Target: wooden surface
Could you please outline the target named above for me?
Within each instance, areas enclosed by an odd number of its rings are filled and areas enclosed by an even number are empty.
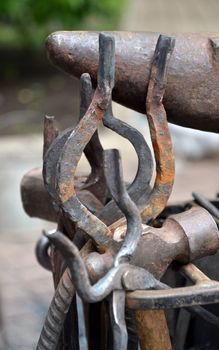
[[[141,350],[172,350],[172,348],[167,325],[165,315],[163,310],[136,310],[136,316],[137,328],[140,341]]]

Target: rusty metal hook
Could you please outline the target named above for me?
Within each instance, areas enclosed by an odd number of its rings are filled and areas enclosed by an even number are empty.
[[[149,183],[150,183],[153,171],[153,162],[151,152],[142,134],[134,128],[121,120],[114,117],[112,110],[112,105],[111,101],[103,118],[103,125],[114,131],[131,142],[138,156],[138,169],[134,181],[128,186],[128,193],[135,202],[141,197],[142,193],[149,192]],[[100,191],[101,200],[103,200],[105,180],[102,164],[103,164],[103,155],[104,151],[100,142],[97,131],[96,130],[89,143],[85,147],[84,152],[91,166],[91,173],[86,184],[82,187],[91,190],[95,189],[94,193],[97,197]],[[90,76],[87,72],[81,75],[81,96],[80,117],[82,118],[86,112],[91,101],[92,91],[92,85]],[[122,214],[118,209],[113,200],[103,208],[98,216],[98,218],[108,225],[120,218]]]
[[[101,33],[99,36],[99,58],[98,85],[91,103],[86,113],[79,123],[70,135],[64,146],[57,164],[56,175],[56,188],[60,206],[69,219],[78,224],[77,227],[88,233],[95,241],[97,245],[106,246],[110,239],[110,231],[105,224],[92,214],[81,204],[76,195],[73,180],[78,162],[86,145],[96,130],[98,125],[102,119],[111,99],[111,95],[114,84],[114,69],[115,65],[114,60],[115,53],[114,38],[106,34]]]
[[[81,188],[88,190],[94,194],[103,204],[106,197],[106,186],[104,173],[103,162],[103,155],[104,151],[102,146],[98,135],[98,131],[96,130],[88,143],[84,149],[84,153],[91,167],[91,172],[86,181]],[[92,84],[90,76],[88,73],[83,73],[80,79],[80,119],[82,119],[87,111],[91,103],[92,99]]]
[[[144,223],[148,223],[158,215],[164,208],[171,193],[173,185],[175,172],[175,165],[172,147],[171,137],[169,131],[166,113],[162,102],[167,82],[167,70],[169,61],[174,48],[175,39],[171,37],[160,35],[156,46],[151,68],[151,72],[146,100],[146,110],[155,158],[156,164],[156,179],[152,190],[145,204],[140,208],[142,220]],[[119,226],[123,225],[125,220],[121,219],[110,226],[111,231],[115,231]]]
[[[128,188],[128,192],[133,201],[137,204],[139,199],[144,192],[144,197],[148,197],[145,195],[150,192],[150,188],[149,184],[151,180],[153,171],[153,161],[150,149],[148,146],[146,141],[141,133],[137,130],[131,126],[124,122],[114,117],[112,109],[112,105],[111,102],[103,119],[103,124],[108,128],[116,132],[116,133],[130,141],[134,148],[138,157],[138,167],[136,175],[133,181]],[[98,216],[102,221],[108,225],[112,224],[114,222],[120,218],[122,214],[115,205],[114,201],[111,201],[102,209]]]
[[[156,177],[153,189],[149,198],[141,213],[143,221],[146,222],[157,217],[164,208],[171,193],[175,174],[175,165],[172,147],[171,136],[169,132],[168,123],[166,113],[162,102],[167,82],[167,70],[171,55],[173,51],[175,43],[175,39],[171,37],[160,35],[156,46],[153,58],[146,101],[146,110],[154,152],[156,163]]]

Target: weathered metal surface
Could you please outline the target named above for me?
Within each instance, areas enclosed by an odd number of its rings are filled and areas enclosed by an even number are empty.
[[[121,136],[126,138],[133,146],[136,152],[138,159],[138,167],[136,175],[132,183],[128,187],[128,191],[129,195],[134,202],[138,205],[139,201],[142,197],[142,193],[147,198],[150,192],[150,187],[149,185],[152,177],[153,169],[153,162],[151,152],[142,134],[134,128],[122,121],[114,117],[111,104],[110,105],[103,119],[103,125],[112,130]],[[98,215],[99,219],[106,223],[105,224],[109,225],[117,220],[122,217],[122,213],[115,204],[113,200],[111,202],[107,203]]]
[[[55,222],[57,221],[57,214],[52,204],[51,198],[48,193],[45,189],[42,177],[42,169],[40,168],[31,170],[23,176],[20,187],[21,189],[21,196],[23,207],[26,213],[31,217],[36,217]]]
[[[141,215],[144,223],[152,219],[156,218],[164,208],[172,191],[175,173],[175,164],[170,133],[169,131],[166,114],[163,104],[163,98],[167,85],[167,72],[169,63],[172,56],[175,43],[174,39],[170,37],[159,36],[152,62],[146,101],[146,110],[154,153],[156,164],[156,179],[152,190],[147,202],[141,210]]]
[[[69,136],[65,144],[64,145],[57,164],[56,171],[56,193],[62,210],[72,222],[77,223],[77,227],[88,233],[96,242],[99,246],[106,246],[109,241],[110,232],[106,225],[91,213],[81,204],[76,195],[73,178],[80,158],[86,145],[94,134],[106,111],[110,102],[111,94],[114,84],[114,40],[108,35],[100,34],[100,57],[99,64],[98,85],[89,108],[74,130]]]
[[[51,241],[62,253],[66,263],[71,272],[72,280],[78,293],[82,299],[88,302],[97,302],[104,299],[108,295],[115,289],[124,289],[128,290],[143,289],[165,289],[168,287],[157,280],[146,270],[136,266],[121,262],[119,265],[115,265],[102,277],[92,286],[90,282],[88,272],[76,246],[64,235],[60,232],[56,231],[56,232],[47,234],[47,236]]]
[[[202,257],[202,251],[204,257],[207,249],[208,251],[208,255],[215,254],[215,248],[217,249],[219,248],[218,243],[218,233],[217,226],[214,219],[209,214],[204,208],[200,210],[194,207],[194,208],[190,210],[190,217],[185,217],[180,214],[175,215],[175,218],[180,226],[184,231],[188,239],[189,243],[190,256],[189,259],[190,261],[195,260]],[[211,220],[211,225],[209,220],[209,219]],[[198,232],[198,238],[196,233]]]
[[[168,217],[161,228],[156,228],[144,225],[141,238],[138,245],[131,258],[130,263],[137,266],[142,267],[151,273],[159,280],[163,275],[172,261],[176,260],[182,263],[186,263],[192,260],[195,254],[197,259],[199,254],[205,256],[216,253],[219,247],[219,236],[217,227],[211,215],[204,209],[199,207],[195,207],[182,213]],[[86,261],[88,269],[92,273],[92,277],[96,282],[102,275],[102,271],[107,271],[113,265],[113,258],[109,256],[113,251],[109,249],[105,254],[100,254],[96,253],[86,257]],[[198,223],[205,221],[205,231],[203,230],[201,236]],[[190,226],[193,231],[192,238],[190,234]],[[192,248],[197,249],[195,252]],[[187,225],[184,224],[186,221]]]
[[[136,206],[130,198],[125,187],[122,176],[122,171],[118,150],[109,150],[105,152],[105,166],[107,175],[106,180],[111,194],[117,204],[124,213],[127,220],[127,234],[114,260],[112,268],[108,271],[106,275],[99,280],[95,285],[91,285],[89,279],[87,270],[76,246],[68,240],[65,236],[57,232],[47,236],[62,253],[65,260],[70,269],[74,283],[80,296],[85,300],[91,302],[96,302],[103,299],[105,297],[114,289],[122,289],[122,277],[129,267],[128,262],[136,248],[142,232],[140,215]]]
[[[128,339],[128,335],[126,327],[125,318],[125,291],[123,290],[115,290],[112,294],[110,301],[110,310],[111,322],[114,336],[113,343],[113,349],[116,350],[127,349]]]
[[[103,203],[104,203],[106,196],[106,187],[104,173],[103,161],[103,157],[104,151],[100,142],[97,130],[93,135],[88,143],[84,149],[84,153],[91,167],[91,172],[87,179],[85,183],[81,188],[87,190],[91,192]],[[87,111],[92,100],[92,85],[91,80],[89,74],[85,73],[80,78],[81,85],[80,92],[80,118],[81,120]]]
[[[175,33],[171,35],[177,40],[170,63],[167,88],[164,97],[164,104],[169,121],[180,125],[213,132],[219,132],[219,76],[218,35],[209,33],[196,34],[186,33]],[[115,87],[113,93],[113,99],[117,102],[145,114],[145,97],[149,80],[151,63],[159,33],[139,32],[111,32],[115,38],[116,54],[116,64]],[[92,81],[96,85],[98,62],[98,32],[65,32],[56,32],[50,35],[47,40],[47,49],[50,60],[61,69],[79,78],[83,73],[87,72],[91,75]]]
[[[182,226],[180,234],[180,222],[190,218],[192,224],[194,220],[193,210],[197,213],[200,221],[199,209],[205,216],[205,210],[203,209],[194,208],[187,212],[168,219],[170,221],[163,228],[158,229],[147,227],[138,247],[135,251],[134,256],[131,260],[132,265],[135,260],[138,266],[144,266],[144,268],[153,273],[159,278],[163,275],[167,267],[173,259],[185,257],[189,257],[189,241],[186,243],[186,233]],[[112,265],[113,259],[108,257],[104,260],[104,255],[101,255],[92,253],[85,256],[86,267],[87,267],[91,280],[94,282],[98,281]],[[123,282],[128,290],[137,285],[135,278],[136,276],[139,288],[142,281],[141,279],[139,283],[140,275],[140,270],[133,270],[134,275],[129,268]],[[208,222],[208,229],[206,229],[206,234],[209,238],[209,242],[213,239],[215,251],[218,249],[219,239],[215,242],[215,233],[217,229],[212,217],[208,214],[205,218]],[[179,292],[175,289],[164,292],[152,292],[152,294],[147,291],[144,295],[145,296],[148,292],[151,298],[153,295],[155,299],[158,294],[165,298],[173,296]],[[146,274],[146,279],[145,286],[153,288],[163,288],[161,283],[156,285],[156,279],[149,279],[150,274]],[[81,289],[87,292],[88,288],[89,282],[84,283],[82,277],[84,272],[76,268],[77,273],[76,276],[82,284]],[[61,233],[59,236],[63,243],[67,242],[64,256],[68,259],[66,251],[68,249],[70,264],[74,260],[69,249],[69,242]],[[70,293],[73,299],[74,291],[72,280],[67,277],[63,277],[60,283],[68,283],[69,295]],[[203,293],[208,291],[207,287],[201,288],[201,290],[196,287],[195,291],[199,290],[197,294],[199,298]],[[132,303],[135,296],[139,297],[139,292],[134,292],[131,297],[134,295],[130,302],[128,300],[128,307]],[[63,324],[66,315],[64,311],[59,319],[60,324]],[[215,289],[210,291],[211,301],[218,291],[218,286],[215,293]],[[186,301],[192,300],[191,290],[189,293],[186,289],[180,290],[185,291],[187,296],[190,295]],[[198,241],[199,239],[199,231],[198,228],[195,234]],[[200,279],[199,274],[195,271],[196,280]],[[180,220],[180,216],[184,216],[184,220]],[[190,277],[195,276],[190,271]],[[135,301],[139,308],[141,304]],[[57,294],[61,288],[57,287]],[[178,301],[177,297],[175,297],[175,303]],[[96,265],[99,258],[99,266]],[[209,233],[213,233],[210,238]],[[206,255],[208,255],[208,250],[206,250]],[[103,270],[105,265],[107,269]],[[170,227],[173,229],[171,233]],[[209,253],[213,253],[211,249]],[[165,306],[165,302],[161,305]],[[206,295],[201,301],[206,298]],[[160,237],[160,243],[158,237]],[[205,245],[205,239],[203,243]],[[67,278],[67,282],[64,281]],[[180,295],[185,295],[181,293]],[[149,297],[145,303],[148,301]]]
[[[152,63],[147,96],[146,99],[146,110],[154,153],[156,164],[156,176],[153,188],[140,209],[141,213],[142,221],[148,223],[159,215],[164,208],[171,193],[175,174],[175,165],[172,147],[171,137],[169,132],[166,114],[163,104],[163,96],[165,91],[167,80],[167,74],[168,64],[172,54],[174,45],[174,39],[170,37],[160,36],[156,47]],[[119,220],[110,226],[111,231],[115,231],[117,227],[121,227],[125,220]]]
[[[114,149],[105,151],[104,164],[106,179],[109,191],[112,197],[115,201],[117,205],[123,213],[125,217],[127,224],[127,229],[124,240],[123,239],[122,244],[116,256],[114,261],[114,265],[117,266],[122,262],[129,262],[133,253],[134,253],[139,242],[142,232],[142,224],[140,215],[139,211],[137,207],[130,197],[124,183],[122,170],[121,159],[118,150]]]
[[[75,289],[84,302],[95,303],[109,297],[114,350],[126,350],[129,337],[127,333],[125,317],[125,301],[133,314],[136,309],[138,333],[142,349],[172,349],[163,309],[187,307],[189,311],[218,326],[219,319],[198,305],[219,301],[219,282],[211,280],[192,264],[180,266],[192,260],[215,253],[219,247],[219,234],[215,221],[206,210],[197,206],[183,213],[178,207],[172,210],[179,214],[169,215],[165,207],[173,186],[174,174],[174,160],[166,113],[171,120],[196,127],[205,119],[205,113],[197,119],[198,105],[193,99],[198,92],[204,106],[214,103],[215,94],[206,101],[203,96],[209,88],[210,80],[203,80],[209,67],[214,67],[209,76],[216,74],[217,46],[215,40],[208,41],[212,46],[206,46],[207,36],[183,35],[171,37],[141,34],[103,33],[99,35],[99,65],[97,74],[95,33],[60,33],[51,35],[48,41],[50,54],[54,49],[54,61],[63,68],[76,75],[86,66],[90,71],[93,81],[97,80],[97,87],[92,99],[92,86],[89,74],[83,74],[81,78],[81,95],[80,120],[75,129],[68,129],[58,135],[54,125],[54,118],[46,117],[44,123],[43,173],[45,186],[54,208],[54,215],[58,222],[57,230],[50,232],[39,242],[37,251],[39,263],[47,269],[52,269],[56,290],[36,349],[70,349],[87,348],[92,342],[92,349],[97,349],[97,342],[86,337],[87,315],[79,306],[77,317]],[[145,110],[142,103],[144,97],[156,164],[156,178],[151,189],[149,184],[152,176],[152,157],[146,143],[139,132],[113,116],[111,102],[114,83],[115,58],[114,35],[119,46],[116,55],[116,82],[115,97],[135,108],[136,101],[139,109]],[[127,139],[133,144],[139,159],[139,166],[134,182],[126,189],[123,178],[119,150],[103,150],[96,131],[101,121],[104,125]],[[178,261],[172,265],[196,285],[189,287],[172,289],[159,281],[173,261]],[[83,151],[91,165],[91,174],[78,185],[74,174]],[[200,84],[190,95],[190,105],[183,104],[185,97],[190,91],[183,91],[187,86],[188,77],[198,79]],[[217,210],[197,195],[198,201],[217,217]],[[138,47],[132,61],[129,53],[130,45],[136,40]],[[213,111],[207,110],[211,129],[217,118]],[[156,327],[164,336],[160,341],[154,328],[149,329],[156,315]],[[104,208],[107,190],[112,199]],[[176,106],[180,109],[177,118],[171,114]],[[198,61],[195,55],[201,44],[202,52]],[[105,339],[101,346],[106,350],[110,346]],[[135,336],[133,349],[138,349],[138,340]],[[79,50],[73,51],[69,43],[76,44]],[[181,57],[177,56],[180,47],[184,47]],[[133,67],[140,70],[133,77]],[[128,92],[126,97],[122,89],[125,85]],[[52,243],[50,257],[48,240]],[[87,49],[87,39],[89,39],[91,49]],[[161,219],[153,221],[163,211]],[[215,80],[211,80],[211,88],[215,86]],[[160,228],[148,226],[152,222]],[[64,323],[64,337],[60,337]],[[143,66],[144,75],[138,75]],[[141,43],[148,46],[142,50]],[[130,93],[134,99],[127,100]],[[194,42],[194,47],[185,47]],[[81,44],[76,43],[80,36]],[[205,66],[207,54],[209,61]],[[181,95],[174,96],[179,93],[179,82]],[[86,51],[86,56],[79,59]],[[84,195],[85,206],[82,199]],[[70,336],[69,329],[73,332]]]
[[[45,116],[44,119],[44,134],[43,151],[43,159],[45,155],[50,146],[54,140],[58,135],[58,131],[55,127],[54,122],[55,122],[55,118],[52,116]]]
[[[177,288],[170,289],[166,290],[152,291],[136,291],[127,295],[127,306],[131,308],[138,309],[165,309],[185,307],[202,304],[201,305],[211,304],[219,302],[219,283],[211,280],[212,281],[200,283],[196,286]]]
[[[38,241],[36,245],[35,252],[36,257],[39,264],[44,268],[50,271],[52,271],[52,267],[51,260],[49,253],[50,243],[48,239],[44,234]]]

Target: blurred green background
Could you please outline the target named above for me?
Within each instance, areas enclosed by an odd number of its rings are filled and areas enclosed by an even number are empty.
[[[119,17],[124,4],[125,0],[74,0],[55,0],[51,1],[39,0],[9,0],[0,2],[0,45],[21,48],[41,48],[43,39],[50,33],[58,29],[66,30],[73,29],[82,29],[99,30],[103,29],[106,30],[115,29],[118,23]]]
[[[126,0],[47,0],[2,0],[0,4],[0,101],[0,135],[13,134],[25,134],[31,132],[41,132],[42,128],[41,119],[44,114],[56,115],[61,128],[67,127],[78,110],[78,81],[67,77],[51,65],[47,59],[44,45],[46,37],[53,31],[64,30],[117,30]]]

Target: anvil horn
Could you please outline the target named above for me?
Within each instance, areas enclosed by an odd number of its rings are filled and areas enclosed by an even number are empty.
[[[168,72],[168,82],[164,98],[164,105],[167,112],[168,120],[173,123],[206,131],[219,132],[219,64],[218,60],[219,44],[216,34],[190,34],[183,33],[172,35],[176,38],[175,48],[170,61]],[[116,102],[142,113],[145,113],[145,104],[151,61],[159,34],[146,32],[112,32],[115,38],[116,52],[116,72],[115,87],[113,91],[113,98]],[[48,38],[46,43],[49,59],[58,67],[74,76],[79,78],[82,73],[88,72],[91,76],[94,86],[96,85],[98,62],[98,32],[87,32],[63,31],[52,33]]]

